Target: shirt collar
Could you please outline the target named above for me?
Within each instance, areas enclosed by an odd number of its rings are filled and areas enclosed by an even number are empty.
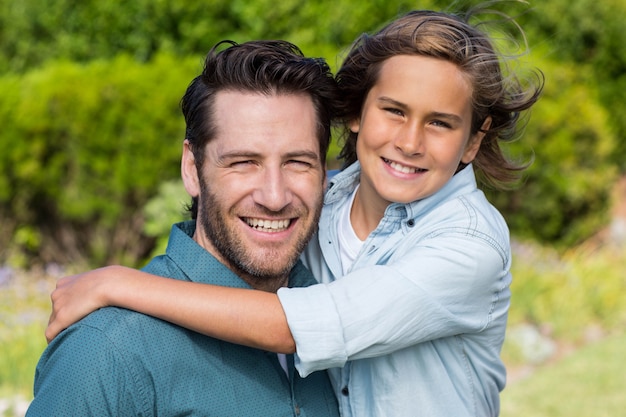
[[[403,208],[408,217],[414,217],[422,213],[427,212],[443,203],[443,202],[461,195],[469,193],[475,190],[477,186],[476,180],[472,164],[468,164],[465,168],[456,173],[438,192],[426,198],[408,203],[394,203],[389,205],[386,210],[386,215],[390,213],[397,213],[399,207]],[[346,198],[359,182],[359,178],[361,170],[358,160],[345,169],[334,176],[329,183],[329,188],[325,196],[325,204],[333,203],[343,198]]]

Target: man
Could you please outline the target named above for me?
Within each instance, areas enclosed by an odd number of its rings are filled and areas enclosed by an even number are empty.
[[[324,162],[330,136],[330,121],[336,90],[329,68],[323,61],[305,58],[297,48],[287,42],[271,41],[231,45],[220,51],[220,43],[208,54],[203,73],[190,83],[181,103],[187,126],[180,169],[185,187],[192,198],[191,216],[196,220],[173,225],[166,254],[152,260],[143,270],[176,279],[274,291],[283,286],[305,286],[316,282],[297,259],[314,231],[319,218],[325,175]],[[145,315],[118,308],[107,308],[97,311],[66,330],[49,345],[38,364],[35,379],[35,396],[27,416],[141,416],[205,415],[230,416],[338,416],[336,399],[324,371],[302,379],[294,371],[293,358],[219,341]]]

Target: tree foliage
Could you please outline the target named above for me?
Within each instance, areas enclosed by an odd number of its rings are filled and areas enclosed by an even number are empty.
[[[0,72],[9,71],[23,72],[51,60],[65,59],[80,62],[113,57],[121,53],[129,54],[141,62],[149,61],[158,51],[173,53],[180,56],[203,55],[216,41],[230,39],[241,42],[253,39],[283,38],[295,42],[309,54],[324,52],[334,55],[338,49],[350,43],[358,33],[370,30],[396,15],[412,8],[414,2],[375,0],[364,2],[320,0],[316,2],[261,0],[212,0],[201,2],[190,0],[133,0],[122,2],[106,2],[95,0],[22,0],[3,2],[0,6]],[[420,6],[428,8],[430,2],[426,1]]]
[[[146,253],[149,242],[141,233],[143,220],[140,208],[155,193],[160,181],[179,176],[179,156],[185,132],[177,104],[188,82],[198,72],[199,62],[196,58],[182,61],[171,56],[160,55],[150,64],[139,64],[126,56],[121,55],[110,61],[94,61],[87,65],[64,62],[55,63],[21,77],[11,76],[0,79],[0,88],[3,92],[0,122],[5,128],[0,131],[0,164],[3,174],[0,178],[0,217],[5,235],[24,236],[14,244],[46,260],[64,261],[85,255],[98,262],[110,261],[126,254],[132,263]]]
[[[617,170],[610,157],[616,146],[615,136],[610,127],[608,111],[599,104],[597,89],[588,83],[586,72],[571,64],[541,60],[540,65],[544,72],[547,80],[543,96],[533,109],[530,120],[519,140],[510,147],[509,152],[523,160],[532,161],[521,186],[512,192],[500,193],[491,192],[490,198],[504,214],[511,228],[516,234],[561,246],[574,245],[598,231],[605,222],[611,189],[616,179]]]
[[[325,56],[333,68],[339,67],[342,54],[359,34],[377,29],[386,22],[416,6],[413,1],[372,0],[364,3],[351,0],[304,2],[293,0],[212,0],[201,2],[186,0],[132,0],[121,2],[54,0],[0,1],[0,133],[0,261],[13,260],[67,261],[85,256],[97,264],[112,261],[135,264],[152,249],[154,233],[143,234],[143,223],[153,212],[142,207],[157,194],[160,183],[177,178],[183,128],[178,103],[187,84],[199,70],[202,57],[216,41],[284,38],[298,44],[308,56]],[[619,0],[552,0],[548,2],[490,1],[489,8],[517,17],[527,36],[530,53],[521,64],[540,68],[546,75],[546,89],[522,137],[509,150],[522,158],[535,157],[522,187],[510,193],[489,193],[497,206],[503,211],[514,233],[561,245],[577,243],[601,227],[608,207],[608,195],[618,168],[626,172],[626,101],[622,100],[626,85],[626,35],[621,18],[626,14],[626,3]],[[482,2],[471,0],[426,0],[417,7],[456,11]],[[163,189],[157,199],[172,200]],[[333,160],[338,148],[334,143],[329,160]]]
[[[626,173],[626,117],[626,103],[624,92],[626,88],[626,34],[623,19],[626,14],[626,2],[619,0],[578,0],[574,1],[564,0],[551,0],[547,2],[535,2],[535,11],[522,19],[522,23],[536,43],[541,42],[554,61],[567,63],[588,74],[587,85],[594,85],[598,93],[595,99],[606,109],[607,115],[606,123],[613,129],[618,140],[614,150],[608,157],[621,168],[622,173]],[[561,87],[570,87],[567,83]]]

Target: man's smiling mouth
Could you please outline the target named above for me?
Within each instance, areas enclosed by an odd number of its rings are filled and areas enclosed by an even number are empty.
[[[244,218],[244,221],[251,227],[259,231],[274,233],[275,232],[280,232],[285,230],[289,227],[291,223],[291,219],[271,220],[252,218]]]

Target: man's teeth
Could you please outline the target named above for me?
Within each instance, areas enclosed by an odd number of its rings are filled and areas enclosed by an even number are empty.
[[[247,218],[246,221],[250,226],[258,230],[268,232],[277,232],[282,231],[288,228],[291,222],[289,219],[279,220],[267,220],[261,219]]]
[[[409,173],[416,173],[422,170],[419,169],[410,167],[402,165],[392,161],[389,161],[388,163],[390,167],[397,171],[408,174]]]

